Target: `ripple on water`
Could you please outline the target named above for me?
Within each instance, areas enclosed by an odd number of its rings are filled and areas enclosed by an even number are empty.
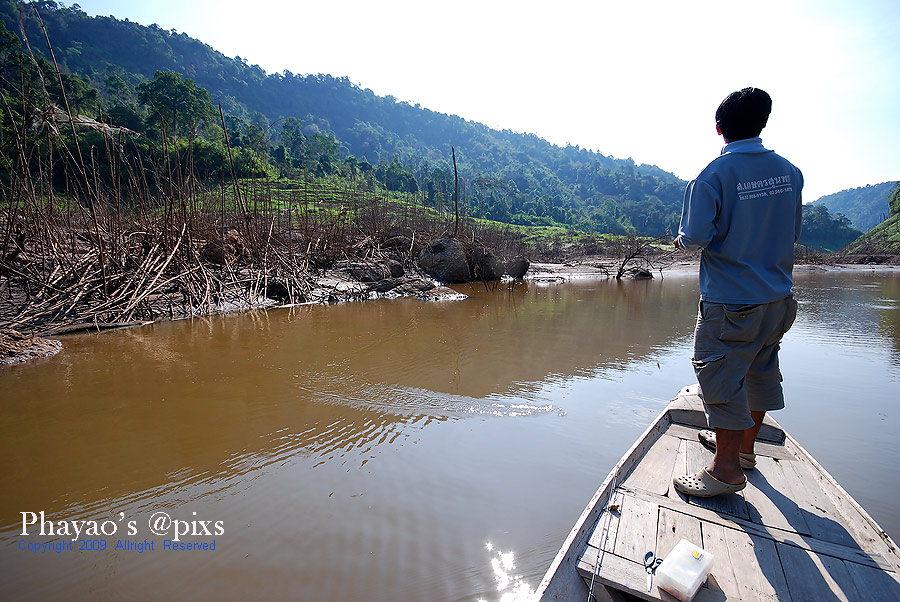
[[[482,398],[433,391],[417,387],[399,386],[386,383],[361,382],[350,376],[329,379],[331,383],[324,383],[322,378],[312,386],[301,383],[297,387],[305,391],[317,402],[347,406],[362,410],[393,413],[399,415],[427,415],[437,418],[463,418],[467,416],[520,417],[562,411],[553,404],[539,403],[529,403],[520,398],[502,394],[489,395]]]

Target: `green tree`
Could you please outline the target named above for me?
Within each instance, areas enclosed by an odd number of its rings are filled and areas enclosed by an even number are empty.
[[[339,143],[333,135],[317,132],[307,138],[304,145],[303,162],[303,167],[319,177],[334,173],[341,160],[339,153]]]
[[[285,148],[289,157],[293,157],[298,158],[302,156],[304,142],[305,138],[302,132],[303,123],[295,117],[288,117],[284,122],[279,133],[279,139],[281,143]]]
[[[375,170],[375,177],[384,184],[388,190],[415,193],[419,190],[418,185],[413,174],[402,166],[395,158],[390,164],[379,164]]]
[[[98,91],[77,75],[61,73],[62,83],[69,106],[73,112],[95,112],[100,100],[100,96]],[[54,76],[46,77],[46,73],[53,73],[52,68],[48,63],[44,71],[47,91],[52,101],[63,108],[64,104],[58,78]]]
[[[859,230],[852,228],[850,220],[842,214],[831,215],[825,205],[803,205],[802,230],[800,244],[815,248],[825,252],[835,251],[847,245],[862,234]]]
[[[176,136],[181,133],[194,133],[200,120],[212,117],[214,113],[208,90],[199,86],[191,79],[185,78],[172,71],[157,71],[154,80],[141,83],[138,87],[138,100],[149,108],[150,114],[148,118],[153,126],[167,127]]]
[[[126,80],[119,74],[114,73],[109,75],[104,79],[103,83],[107,96],[118,104],[125,105],[132,104],[135,99],[135,95],[134,91]]]

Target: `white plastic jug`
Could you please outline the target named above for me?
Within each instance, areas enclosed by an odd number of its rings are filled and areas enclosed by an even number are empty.
[[[686,602],[692,600],[710,572],[714,558],[712,554],[683,539],[681,539],[656,570],[654,583],[659,587],[681,601]]]

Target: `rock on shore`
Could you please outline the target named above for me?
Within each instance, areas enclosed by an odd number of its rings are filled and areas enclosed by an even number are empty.
[[[428,275],[436,280],[446,283],[460,283],[474,281],[487,281],[500,280],[506,273],[514,278],[522,278],[528,270],[530,265],[527,259],[518,257],[508,263],[501,261],[492,250],[478,243],[466,243],[451,237],[445,237],[430,242],[421,249],[418,258],[418,266]]]

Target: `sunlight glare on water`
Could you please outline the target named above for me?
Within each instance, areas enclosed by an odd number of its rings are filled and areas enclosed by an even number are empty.
[[[488,542],[485,549],[495,554],[491,559],[491,564],[497,583],[497,591],[499,595],[498,602],[526,602],[532,599],[535,592],[524,580],[522,575],[513,574],[515,567],[515,559],[513,551],[503,552],[494,549],[493,543]],[[479,602],[488,602],[483,598],[479,598]]]

